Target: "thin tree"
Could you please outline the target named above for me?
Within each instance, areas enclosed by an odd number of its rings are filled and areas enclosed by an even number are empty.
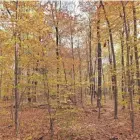
[[[130,44],[128,43],[129,41],[129,30],[126,19],[126,10],[125,6],[123,2],[121,2],[123,10],[123,20],[125,29],[126,39],[127,54],[126,62],[127,70],[127,74],[126,72],[127,76],[127,83],[129,95],[130,101],[130,117],[132,129],[133,132],[134,130],[134,111],[133,100],[133,96],[131,84],[131,80],[130,75],[131,77],[130,68]]]
[[[81,104],[83,107],[83,95],[82,82],[82,64],[81,53],[79,43],[79,37],[78,39],[78,47],[77,45],[78,50],[79,64],[79,76],[80,88],[80,92]]]
[[[73,63],[72,64],[72,73],[73,85],[72,83],[73,87],[73,91],[75,95],[74,99],[75,97],[75,105],[76,103],[76,96],[75,91],[76,93],[75,87],[75,83],[76,85],[75,80],[75,62],[74,49],[74,41],[73,34],[72,23],[73,19],[71,17],[70,22],[70,39],[71,45],[72,59]]]
[[[18,13],[18,0],[14,3],[16,4],[16,9],[15,24],[15,29],[14,33],[15,39],[15,49],[14,47],[15,51],[14,49],[15,57],[15,61],[14,76],[14,85],[15,99],[15,117],[14,115],[15,119],[15,128],[16,136],[18,136],[19,130],[19,122],[18,118],[19,120],[18,115],[18,107],[19,109],[18,102],[19,97],[18,88],[18,40],[17,42],[18,36],[17,27]]]
[[[121,87],[122,97],[123,105],[123,109],[125,109],[125,102],[124,104],[125,98],[125,70],[124,57],[124,31],[122,28],[122,31],[120,33],[121,47],[121,60],[122,70],[122,74],[121,78],[122,76],[121,81]]]
[[[106,21],[108,28],[109,35],[110,39],[111,48],[113,60],[113,67],[112,82],[112,87],[114,98],[114,119],[117,119],[118,117],[118,94],[117,83],[116,68],[116,59],[115,55],[114,46],[113,38],[112,31],[111,27],[110,22],[107,16],[105,7],[102,1],[100,2],[103,9]]]
[[[91,17],[90,16],[92,15],[89,14],[89,75],[90,89],[91,100],[91,104],[93,104],[93,72],[92,59],[92,30],[91,21]]]
[[[55,12],[53,8],[53,3],[51,3],[51,8],[53,23],[55,28],[55,32],[56,46],[55,48],[56,52],[56,57],[57,65],[56,63],[57,66],[56,67],[57,71],[56,69],[57,81],[56,87],[57,99],[57,104],[59,108],[60,104],[60,98],[58,97],[60,97],[59,93],[60,95],[60,91],[59,76],[59,70],[60,72],[59,66],[60,68],[59,63],[60,56],[59,49],[59,34],[58,19],[58,11],[57,7],[58,3],[59,2],[55,1],[55,8],[54,6],[55,10]]]
[[[100,37],[100,6],[99,4],[99,8],[97,12],[98,12],[97,15],[97,39],[98,43],[97,41],[98,45],[97,47],[98,59],[98,87],[97,102],[97,106],[99,109],[98,115],[98,119],[100,119],[100,112],[101,106],[101,102],[102,88],[101,89],[102,83],[102,60],[101,56],[102,56],[101,44],[100,40],[101,42]]]
[[[136,11],[135,4],[136,3],[132,2],[133,14],[133,19],[134,33],[134,52],[136,67],[136,73],[138,88],[138,93],[140,93],[140,73],[139,70],[140,72],[139,61],[138,54],[137,39],[137,33],[138,35],[137,30],[137,22]],[[139,105],[140,103],[140,97],[139,99]]]

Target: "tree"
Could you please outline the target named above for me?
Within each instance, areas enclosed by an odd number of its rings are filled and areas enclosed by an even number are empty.
[[[106,12],[105,8],[101,0],[101,3],[104,13],[108,28],[109,35],[110,39],[111,48],[113,60],[113,67],[112,82],[112,88],[114,96],[114,118],[117,119],[118,118],[117,114],[118,116],[118,98],[117,91],[118,93],[117,88],[117,83],[116,68],[116,60],[115,56],[114,47],[113,39],[111,26],[108,18]]]
[[[101,59],[102,55],[101,45],[100,38],[100,6],[99,4],[99,9],[97,15],[98,13],[97,17],[98,21],[97,19],[97,33],[98,47],[97,45],[98,49],[97,48],[98,56],[98,90],[97,101],[97,105],[99,109],[98,119],[99,118],[100,120],[100,115],[101,101],[102,89],[101,85],[102,87],[102,57]]]
[[[137,24],[136,11],[135,4],[133,1],[132,5],[133,11],[133,20],[134,32],[134,36],[133,34],[134,38],[134,54],[135,56],[136,70],[137,81],[138,87],[138,94],[140,91],[140,80],[139,65],[138,55],[137,40],[137,34],[138,36],[137,29]],[[139,105],[140,103],[140,97],[139,99]]]
[[[127,60],[126,58],[127,62],[126,64],[127,66],[127,83],[128,89],[130,100],[130,116],[132,127],[132,131],[134,131],[134,111],[133,102],[133,98],[132,87],[131,86],[132,82],[130,78],[131,75],[130,70],[130,44],[128,43],[129,41],[129,33],[128,29],[129,29],[127,25],[126,17],[125,6],[123,2],[121,2],[123,9],[123,18],[125,30],[126,37],[126,41],[127,53]]]
[[[19,99],[18,86],[18,71],[19,73],[18,66],[18,51],[19,53],[18,46],[19,48],[17,41],[18,31],[17,33],[17,28],[18,14],[18,1],[16,1],[16,11],[15,22],[16,22],[14,34],[15,38],[15,68],[14,72],[15,70],[14,76],[15,74],[14,88],[15,92],[14,90],[15,94],[15,128],[16,134],[18,137],[19,129],[19,123],[18,120],[19,122],[18,117],[18,110],[19,106],[18,105],[19,101],[18,103]]]

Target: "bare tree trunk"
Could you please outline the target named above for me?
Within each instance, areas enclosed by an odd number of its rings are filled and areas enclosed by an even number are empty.
[[[131,75],[130,79],[131,77],[130,82],[131,87],[129,88],[131,88],[130,101],[130,116],[132,128],[132,132],[134,132],[134,105],[133,101],[134,89],[134,74],[132,66],[131,69]],[[131,51],[130,60],[131,67],[133,64],[133,51]]]
[[[17,27],[18,13],[18,0],[16,2],[16,20],[15,31],[14,36],[15,34],[15,62],[14,77],[14,85],[15,99],[15,128],[16,136],[18,136],[19,132],[19,127],[18,112],[18,107],[19,109],[18,102],[19,98],[18,87],[18,50],[19,52],[18,47],[17,39],[18,39],[17,35],[18,35],[17,31]]]
[[[97,60],[97,56],[96,56],[94,64],[94,69],[93,76],[94,76],[93,81],[93,85],[94,95],[94,99],[97,93],[96,92],[96,66]],[[93,97],[91,97],[91,100],[93,100]],[[93,101],[90,102],[93,103]],[[92,94],[92,96],[93,96],[93,95]]]
[[[58,22],[56,28],[55,26],[56,32],[56,51],[57,65],[57,100],[58,106],[60,106],[60,102],[59,95],[60,97],[59,92],[59,87],[60,89],[59,80],[59,42],[58,44],[59,40],[58,25]]]
[[[106,92],[105,81],[105,77],[103,67],[102,68],[102,74],[103,86],[103,92],[104,98],[104,102],[106,102]]]
[[[91,102],[92,106],[93,104],[93,73],[92,60],[92,46],[91,42],[92,38],[92,34],[91,29],[92,31],[91,26],[91,20],[89,17],[89,76],[90,88]]]
[[[134,114],[133,99],[133,95],[132,91],[131,82],[130,75],[131,77],[130,70],[130,45],[128,43],[129,39],[129,35],[126,19],[126,13],[125,6],[123,2],[121,2],[123,10],[123,19],[125,28],[126,40],[127,54],[127,60],[126,58],[127,62],[127,65],[126,63],[127,69],[127,74],[126,72],[127,76],[127,78],[128,84],[127,82],[128,86],[128,90],[130,99],[130,117],[132,129],[132,133],[134,130]]]
[[[114,45],[113,40],[112,31],[109,20],[107,16],[105,8],[101,0],[100,4],[101,3],[104,13],[105,17],[108,27],[109,36],[110,38],[111,48],[113,60],[113,68],[112,81],[113,87],[112,87],[114,98],[114,119],[117,119],[118,117],[118,94],[117,83],[116,68],[116,60],[115,56]]]
[[[65,58],[63,58],[63,56],[61,52],[61,48],[60,49],[60,56],[62,60],[62,64],[64,76],[65,82],[65,87],[68,91],[68,84],[67,86],[68,83],[67,74],[65,66],[65,60],[64,62]],[[59,45],[61,46],[61,37],[59,33]],[[63,95],[63,99],[65,99],[65,96],[64,98],[65,95]]]
[[[60,90],[59,92],[60,88],[59,79],[59,72],[60,74],[59,70],[60,72],[59,66],[60,68],[59,63],[59,59],[60,61],[59,57],[60,59],[59,48],[59,34],[58,23],[58,19],[57,4],[59,2],[55,1],[55,12],[54,14],[53,8],[53,4],[51,4],[52,17],[54,26],[55,27],[55,31],[56,45],[56,49],[55,47],[56,53],[56,62],[57,60],[56,64],[57,62],[56,66],[57,64],[56,68],[56,72],[57,78],[56,77],[57,81],[56,87],[57,99],[57,104],[59,108],[60,106]]]
[[[97,29],[97,34],[98,44],[97,48],[98,58],[98,87],[97,102],[97,106],[99,109],[98,115],[98,119],[100,119],[100,112],[101,106],[101,102],[102,88],[101,89],[102,85],[102,57],[101,59],[102,53],[100,39],[100,6],[98,10],[98,14]]]
[[[59,88],[60,90],[59,79],[59,56],[60,58],[59,49],[59,34],[58,23],[58,19],[57,15],[58,17],[57,6],[57,1],[55,1],[55,15],[54,13],[52,5],[53,7],[52,3],[51,6],[52,14],[53,22],[55,27],[55,31],[56,45],[56,53],[57,65],[56,69],[58,70],[56,70],[57,80],[56,88],[57,98],[57,104],[59,108],[60,106],[60,95]]]
[[[74,48],[73,44],[74,46],[73,41],[73,37],[72,24],[71,26],[72,22],[71,24],[72,21],[70,21],[70,39],[71,43],[72,57],[73,62],[72,67],[72,72],[73,86],[74,97],[75,95],[74,99],[75,97],[74,101],[75,99],[75,106],[77,104],[76,97],[75,83],[75,63],[74,65],[75,61],[74,52]]]
[[[54,132],[54,118],[52,116],[52,111],[50,97],[50,89],[48,81],[47,73],[48,71],[47,72],[45,67],[44,70],[46,71],[43,71],[43,78],[44,90],[45,96],[46,94],[47,102],[48,106],[47,107],[49,116],[50,128],[49,127],[50,131],[50,140],[53,140]]]
[[[82,82],[82,64],[81,53],[79,45],[79,39],[78,41],[78,49],[79,63],[79,76],[80,88],[80,92],[81,104],[83,107],[83,95]]]
[[[85,47],[86,51],[86,62],[87,66],[86,64],[87,70],[87,71],[85,75],[85,81],[88,81],[89,79],[89,56],[88,58],[89,54],[88,50],[89,52],[89,50],[87,46],[88,46],[88,37],[86,40],[86,49]],[[89,93],[89,89],[86,85],[85,90],[85,95]]]
[[[125,105],[124,100],[125,102],[125,81],[124,83],[125,79],[125,73],[124,60],[124,31],[121,31],[120,39],[121,41],[121,61],[122,69],[122,73],[121,86],[122,97],[123,105],[123,109],[125,109]]]
[[[109,82],[111,80],[111,85],[110,83],[109,86],[109,91],[111,99],[112,101],[112,89],[113,85],[112,87],[112,81],[111,79],[112,75],[112,54],[110,50],[110,42],[111,41],[107,40],[108,46],[109,60],[110,67],[109,68],[110,73],[109,76]]]
[[[27,99],[29,104],[31,103],[31,98],[30,85],[30,77],[29,79],[30,75],[30,70],[28,65],[27,72],[27,82],[28,86],[27,91],[27,97],[28,95]]]
[[[137,29],[137,24],[136,11],[135,4],[136,3],[132,2],[133,3],[132,7],[133,5],[133,17],[134,31],[134,53],[135,57],[136,69],[136,73],[138,88],[138,95],[140,92],[140,71],[139,73],[140,69],[139,62],[138,54],[137,39],[137,34],[138,36]],[[139,105],[140,103],[140,96],[139,98]]]
[[[2,73],[2,69],[1,67],[0,74],[0,100],[2,97],[2,93],[1,95],[2,91],[2,81],[3,77]],[[0,56],[2,56],[2,48],[0,48]]]

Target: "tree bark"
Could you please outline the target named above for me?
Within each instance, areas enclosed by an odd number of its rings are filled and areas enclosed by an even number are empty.
[[[122,74],[121,78],[122,76],[121,81],[121,87],[122,97],[123,105],[123,109],[125,109],[125,102],[124,104],[125,100],[125,93],[126,95],[125,90],[125,71],[124,58],[124,31],[122,30],[120,34],[122,35],[120,35],[121,45],[121,60],[122,70]]]
[[[101,103],[102,90],[101,86],[102,88],[102,60],[101,56],[102,58],[102,53],[100,39],[100,6],[97,12],[99,12],[96,14],[98,14],[97,29],[97,36],[98,44],[97,48],[98,58],[98,87],[97,102],[97,106],[99,110],[98,115],[98,119],[100,119],[100,115]]]
[[[91,102],[92,106],[93,104],[93,72],[92,59],[92,46],[91,42],[92,38],[92,34],[91,29],[92,31],[91,26],[91,20],[89,17],[89,76],[90,88]],[[90,15],[89,14],[89,16],[90,16]]]
[[[107,40],[108,46],[108,50],[109,56],[108,57],[110,66],[109,69],[110,74],[109,75],[109,82],[112,76],[112,54],[110,50],[110,42],[111,41]],[[112,84],[112,80],[111,79],[111,84],[109,84],[109,91],[111,99],[112,101],[112,86],[113,88]]]
[[[101,3],[104,13],[105,17],[108,27],[109,36],[110,38],[111,48],[113,60],[113,67],[112,82],[112,87],[114,98],[114,119],[117,119],[118,117],[118,94],[117,83],[116,68],[116,61],[114,47],[113,39],[111,25],[110,27],[110,22],[107,16],[105,8],[103,2],[102,4],[102,0]]]
[[[80,88],[80,92],[81,104],[83,107],[83,95],[82,82],[82,64],[81,53],[79,45],[79,39],[78,41],[78,50],[79,64],[79,76]]]
[[[2,73],[3,71],[1,67],[0,74],[0,101],[2,97],[2,85],[3,77]],[[0,48],[0,56],[2,56],[2,48]]]
[[[17,27],[18,13],[18,0],[16,2],[16,21],[14,36],[15,34],[15,51],[14,49],[15,57],[15,61],[14,76],[14,85],[15,99],[15,128],[16,136],[18,136],[19,132],[19,125],[18,110],[19,106],[18,105],[19,96],[18,89],[18,45],[17,41],[18,37]]]
[[[127,76],[127,83],[129,95],[130,101],[130,117],[132,129],[132,132],[134,132],[134,114],[133,99],[133,95],[132,91],[131,82],[130,75],[131,77],[130,68],[130,46],[128,42],[129,42],[129,35],[126,19],[126,13],[125,6],[123,2],[121,2],[123,10],[123,20],[125,29],[126,39],[127,54],[127,60],[126,58],[127,64],[126,62],[127,70],[127,74],[126,72]]]
[[[74,50],[73,37],[72,25],[72,21],[70,21],[70,38],[71,44],[72,58],[73,63],[72,66],[72,73],[73,85],[72,83],[73,87],[74,96],[75,100],[74,98],[75,102],[75,106],[77,101],[76,100],[76,96],[75,83],[75,61]]]
[[[133,18],[134,32],[134,53],[135,57],[136,69],[136,73],[138,88],[138,95],[140,92],[140,71],[139,73],[140,69],[139,62],[138,54],[137,39],[137,24],[136,11],[135,4],[136,3],[132,2],[133,6],[132,4],[133,8]],[[140,96],[139,98],[139,105],[140,103]]]

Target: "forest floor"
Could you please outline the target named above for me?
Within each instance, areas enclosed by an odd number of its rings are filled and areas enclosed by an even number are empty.
[[[54,135],[53,140],[118,140],[140,140],[140,112],[135,112],[135,132],[133,133],[132,134],[131,129],[130,116],[128,111],[122,110],[120,107],[119,110],[118,119],[114,120],[113,115],[114,114],[113,109],[113,102],[109,102],[105,104],[104,104],[102,109],[101,110],[101,118],[99,121],[98,116],[98,110],[96,107],[92,107],[89,105],[83,108],[78,108],[80,107],[74,108],[74,107],[70,109],[59,109],[59,112],[55,113],[54,118],[55,116],[54,125]],[[49,120],[47,108],[42,106],[43,107],[31,106],[24,106],[19,110],[20,134],[18,140],[49,140]],[[11,114],[12,114],[12,109],[10,103],[1,101],[0,104],[0,140],[17,140],[15,137],[13,118]]]

